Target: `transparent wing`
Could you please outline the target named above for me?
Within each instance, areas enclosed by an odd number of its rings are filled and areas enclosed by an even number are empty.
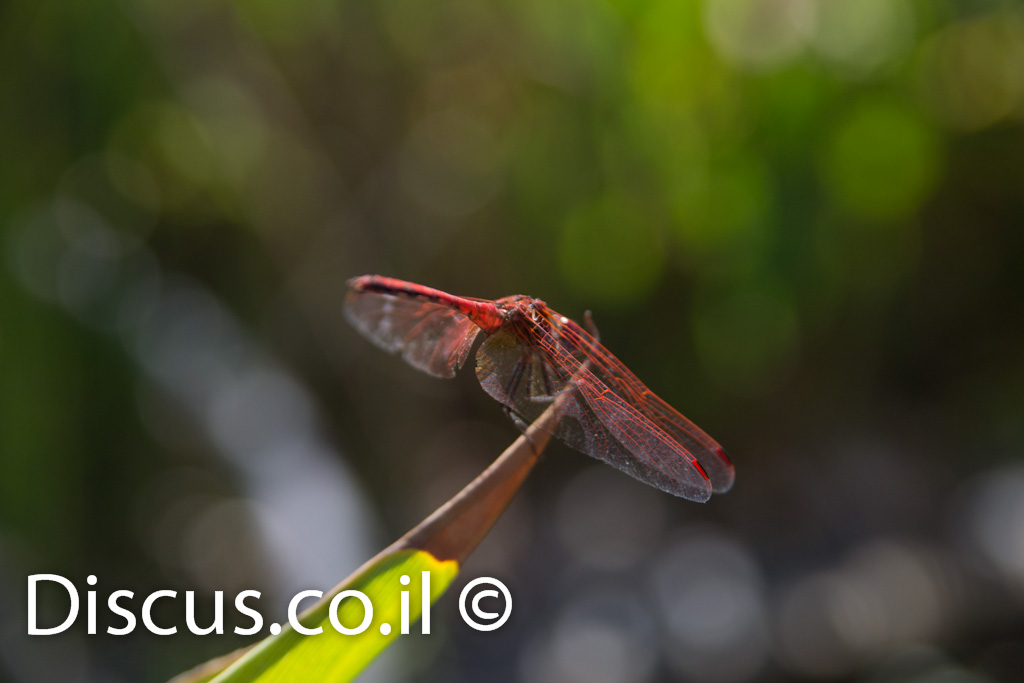
[[[525,321],[520,326],[503,328],[486,339],[477,353],[477,376],[486,392],[513,411],[518,420],[528,424],[536,419],[557,396],[564,392],[561,417],[553,434],[575,449],[601,460],[648,484],[678,496],[702,502],[711,496],[712,486],[706,474],[687,449],[609,387],[590,367],[588,352],[570,339],[555,335],[548,326]],[[585,338],[597,345],[591,336]]]
[[[391,353],[399,353],[411,365],[434,376],[446,378],[454,377],[455,371],[463,365],[480,330],[468,317],[446,305],[421,299],[364,291],[350,291],[345,300],[345,313],[350,322],[363,334],[381,348]]]
[[[618,359],[576,324],[570,321],[561,328],[562,347],[567,350],[578,349],[574,355],[587,360],[592,371],[613,392],[639,411],[673,439],[682,445],[699,463],[707,475],[715,493],[724,493],[732,487],[735,477],[734,467],[723,448],[695,424],[650,390]]]

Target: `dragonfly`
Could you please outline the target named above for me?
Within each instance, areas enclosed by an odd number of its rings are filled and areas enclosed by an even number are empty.
[[[575,449],[604,462],[649,485],[686,499],[705,503],[713,493],[728,492],[734,481],[734,466],[720,445],[648,388],[590,332],[535,297],[515,295],[493,300],[458,296],[415,283],[377,275],[365,275],[351,279],[344,309],[347,319],[374,344],[391,353],[398,354],[413,367],[437,377],[450,378],[463,366],[479,334],[485,336],[476,354],[476,375],[485,392],[498,401],[522,431],[558,399],[559,418],[551,430],[553,435]]]

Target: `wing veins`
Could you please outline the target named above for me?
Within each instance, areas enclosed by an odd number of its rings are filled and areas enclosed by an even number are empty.
[[[674,439],[649,418],[628,403],[580,361],[566,351],[551,333],[534,324],[529,326],[536,340],[536,347],[542,351],[551,365],[576,380],[566,386],[573,386],[609,434],[623,445],[629,453],[642,462],[647,461],[662,474],[674,479],[671,464],[665,462],[666,454],[647,451],[639,442],[643,433],[648,434],[670,454],[679,456],[681,462],[687,463],[693,471],[704,481],[709,481],[707,475],[696,459],[684,446]],[[625,420],[615,419],[609,404],[625,415]],[[614,431],[609,425],[620,425]]]

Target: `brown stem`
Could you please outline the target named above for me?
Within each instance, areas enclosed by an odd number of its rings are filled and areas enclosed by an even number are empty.
[[[353,576],[357,576],[389,554],[397,551],[415,549],[428,552],[439,560],[454,560],[461,565],[498,519],[522,484],[551,438],[550,433],[558,419],[557,402],[546,411],[484,471],[458,493],[406,534],[368,561],[326,595],[320,602],[331,599]],[[247,647],[207,662],[174,678],[168,683],[199,683],[210,680],[226,669],[252,648]],[[319,602],[302,615],[318,608]]]
[[[383,553],[405,549],[418,549],[427,551],[440,560],[456,560],[461,565],[500,516],[522,484],[550,440],[557,416],[553,407],[543,414],[484,471],[452,498],[388,548]]]

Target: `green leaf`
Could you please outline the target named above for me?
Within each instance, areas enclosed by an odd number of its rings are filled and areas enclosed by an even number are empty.
[[[323,628],[319,635],[303,635],[286,626],[279,635],[267,639],[214,679],[213,683],[269,682],[350,681],[401,633],[400,594],[408,591],[410,624],[422,614],[422,572],[429,572],[429,603],[436,601],[458,573],[458,564],[455,560],[440,561],[428,552],[417,550],[399,550],[381,556],[354,576],[331,591],[299,620],[306,628]],[[356,590],[364,593],[373,607],[372,620],[368,628],[355,635],[344,635],[335,629],[329,617],[330,603],[335,596],[346,590]],[[348,597],[341,601],[337,613],[340,624],[349,629],[358,627],[364,620],[364,606],[356,597]],[[381,634],[381,624],[391,626],[388,635]],[[402,576],[409,576],[409,586],[403,586],[399,581]]]
[[[198,667],[173,679],[170,683],[287,683],[294,682],[341,683],[352,680],[401,633],[401,592],[409,591],[409,625],[422,615],[422,571],[430,572],[430,604],[437,600],[454,579],[464,561],[495,522],[527,477],[548,442],[557,417],[558,402],[543,414],[478,477],[399,540],[373,558],[299,617],[300,623],[307,628],[324,628],[319,635],[302,635],[288,626],[251,648],[239,650]],[[374,611],[371,625],[358,635],[344,635],[336,631],[329,617],[332,598],[346,590],[358,590],[367,596]],[[365,612],[357,598],[348,597],[338,607],[339,624],[350,629],[362,624]],[[391,626],[390,634],[382,634],[379,626],[385,622]],[[399,580],[404,575],[410,576],[410,584],[404,587]]]

